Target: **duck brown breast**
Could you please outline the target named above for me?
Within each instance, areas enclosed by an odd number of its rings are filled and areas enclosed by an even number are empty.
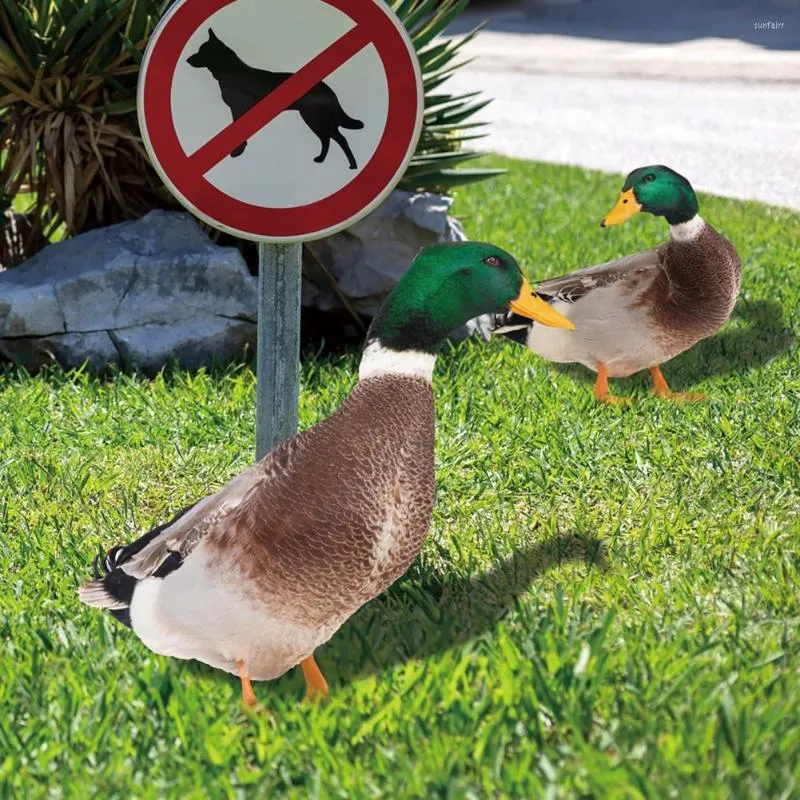
[[[418,554],[430,524],[435,492],[434,465],[434,402],[431,384],[423,378],[386,374],[361,381],[337,412],[320,424],[279,445],[258,464],[264,477],[255,485],[227,527],[209,542],[221,561],[242,572],[242,579],[251,583],[248,592],[263,594],[282,607],[282,616],[300,625],[327,625],[334,619],[344,619],[402,575]]]
[[[686,349],[701,339],[713,335],[728,320],[739,292],[741,276],[741,263],[735,248],[711,226],[706,223],[696,238],[688,241],[672,241],[662,246],[662,269],[638,303],[649,308],[654,326],[680,350]]]

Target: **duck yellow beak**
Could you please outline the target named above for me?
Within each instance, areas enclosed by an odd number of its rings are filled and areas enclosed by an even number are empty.
[[[600,224],[603,227],[616,224],[623,222],[641,210],[642,206],[638,202],[635,197],[632,188],[622,192],[614,208],[604,217]]]
[[[511,310],[515,313],[545,325],[573,330],[576,328],[573,323],[555,310],[535,293],[527,280],[523,277],[522,287],[519,296],[508,304]]]

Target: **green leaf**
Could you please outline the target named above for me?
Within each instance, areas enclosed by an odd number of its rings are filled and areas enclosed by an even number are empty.
[[[435,11],[438,0],[420,0],[414,10],[403,19],[404,26],[412,37],[428,22],[431,13]]]
[[[130,11],[127,24],[124,32],[126,39],[135,42],[139,42],[146,36],[151,23],[153,9],[150,0],[134,0]]]
[[[112,102],[98,108],[101,113],[109,115],[117,115],[135,112],[137,105],[136,96],[123,100]]]
[[[125,23],[124,17],[118,16],[109,20],[106,13],[101,12],[97,19],[92,23],[76,42],[72,51],[76,56],[87,52],[84,68],[89,68],[98,61],[105,52],[105,47]],[[118,9],[128,0],[120,0],[113,5]],[[112,56],[105,61],[109,63],[117,53],[112,49]]]
[[[455,2],[449,7],[442,6],[439,13],[433,20],[414,37],[413,41],[415,48],[419,49],[425,46],[434,38],[446,29],[456,17],[460,13],[465,9],[468,4],[468,0],[459,0],[459,2]]]
[[[35,70],[39,60],[37,42],[32,33],[34,27],[30,19],[26,19],[15,0],[2,0],[2,8],[3,12],[0,26],[3,30],[3,36],[8,40],[9,44],[19,58],[27,73],[31,75]]]
[[[425,110],[427,111],[435,107],[454,108],[463,104],[467,101],[478,96],[482,93],[477,91],[459,95],[443,95],[428,94],[425,98]]]
[[[69,47],[73,55],[77,54],[77,49],[70,48],[74,38],[78,33],[89,21],[94,16],[97,5],[97,0],[87,0],[75,16],[70,19],[59,34],[48,59],[48,63],[52,63],[58,60]]]
[[[482,127],[486,127],[489,123],[485,121],[477,121],[473,122],[467,122],[455,125],[438,125],[434,124],[425,126],[425,131],[436,134],[441,133],[456,132],[462,130],[467,130]]]
[[[412,167],[424,166],[428,167],[433,164],[451,165],[463,160],[468,160],[483,156],[483,154],[473,151],[458,150],[458,151],[447,153],[416,154],[412,159],[411,163]]]
[[[19,77],[24,78],[27,71],[18,57],[4,41],[0,38],[0,69],[11,77]]]
[[[425,173],[423,176],[405,177],[399,186],[411,190],[427,190],[445,191],[453,187],[485,180],[507,173],[505,169],[474,169],[454,170],[445,169],[434,172]]]
[[[416,4],[420,0],[399,0],[391,5],[393,12],[403,21],[413,10]]]
[[[465,106],[458,104],[446,109],[439,109],[425,114],[425,121],[433,121],[437,124],[454,124],[459,123],[467,119],[490,104],[492,100],[487,100]]]

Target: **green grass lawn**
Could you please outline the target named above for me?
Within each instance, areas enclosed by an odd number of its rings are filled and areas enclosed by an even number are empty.
[[[304,704],[300,674],[254,685],[264,709],[252,716],[241,711],[239,681],[198,664],[155,656],[108,616],[80,605],[75,592],[99,550],[134,537],[176,509],[214,490],[252,461],[255,377],[243,366],[212,375],[175,373],[150,381],[126,375],[104,382],[82,375],[0,373],[0,647],[0,796],[390,798],[600,797],[697,798],[791,797],[800,794],[800,473],[799,214],[760,205],[702,196],[701,212],[736,244],[744,262],[743,294],[727,328],[664,368],[673,389],[707,392],[707,403],[680,407],[650,399],[643,377],[614,382],[613,389],[638,399],[630,409],[595,405],[588,371],[549,365],[510,341],[468,342],[446,350],[436,371],[438,500],[431,532],[418,562],[388,593],[362,608],[316,656],[333,689],[325,705]],[[491,157],[511,175],[458,191],[456,206],[471,236],[500,244],[515,254],[531,277],[549,276],[651,245],[667,236],[663,221],[641,216],[606,231],[597,222],[616,200],[622,177]],[[331,413],[354,385],[357,353],[303,364],[300,424],[308,427]]]

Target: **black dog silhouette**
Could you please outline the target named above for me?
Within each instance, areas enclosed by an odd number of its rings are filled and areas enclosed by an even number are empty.
[[[192,67],[207,68],[219,85],[223,102],[229,107],[234,121],[293,74],[288,72],[274,72],[249,66],[209,28],[209,37],[187,61]],[[320,82],[285,110],[297,110],[304,122],[320,139],[321,151],[314,161],[322,164],[328,153],[331,139],[339,145],[347,158],[350,169],[357,169],[357,164],[349,145],[339,128],[358,130],[364,128],[364,123],[347,115],[342,108],[334,91],[325,82]],[[245,140],[230,153],[234,157],[240,156],[248,144]]]

